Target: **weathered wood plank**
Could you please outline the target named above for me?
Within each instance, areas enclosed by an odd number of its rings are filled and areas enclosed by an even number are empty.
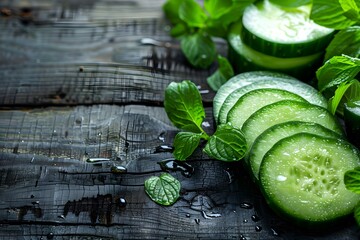
[[[135,103],[153,105],[162,105],[165,89],[171,81],[181,81],[185,79],[193,80],[199,87],[202,93],[204,101],[210,104],[214,95],[213,91],[209,90],[204,75],[199,75],[194,71],[186,73],[180,73],[169,74],[169,72],[159,72],[155,71],[150,67],[135,66],[127,64],[107,63],[51,63],[47,64],[32,64],[4,66],[0,67],[0,106],[6,107],[25,106],[31,106],[93,104],[128,104]]]

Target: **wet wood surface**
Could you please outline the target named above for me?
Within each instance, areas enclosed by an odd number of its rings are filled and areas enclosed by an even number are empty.
[[[214,131],[211,106],[214,94],[206,83],[206,77],[215,69],[197,70],[189,67],[181,53],[177,41],[169,37],[169,27],[161,11],[162,0],[144,1],[140,0],[118,1],[105,0],[97,1],[45,1],[7,0],[0,3],[0,239],[358,239],[359,232],[353,220],[320,234],[303,231],[283,220],[271,211],[245,171],[241,163],[224,163],[210,159],[199,150],[186,162],[175,162],[171,153],[172,142],[178,130],[169,121],[163,108],[164,89],[172,81],[191,80],[197,84],[202,95],[207,116],[205,128],[210,133]],[[158,175],[166,170],[182,182],[181,198],[171,207],[160,206],[150,200],[144,191],[143,183],[148,177]],[[226,43],[218,41],[219,48],[226,55]]]

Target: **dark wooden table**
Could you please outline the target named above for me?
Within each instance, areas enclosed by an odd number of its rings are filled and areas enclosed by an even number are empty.
[[[214,131],[211,106],[214,94],[206,83],[206,78],[214,69],[196,70],[188,66],[179,50],[178,42],[169,37],[169,26],[163,17],[160,0],[143,1],[79,0],[54,1],[42,0],[1,0],[0,6],[0,239],[358,239],[359,231],[353,220],[320,234],[305,232],[276,216],[267,206],[258,189],[251,181],[240,162],[228,164],[210,159],[198,151],[186,162],[176,166],[169,149],[177,131],[168,120],[163,108],[164,89],[172,81],[191,80],[198,85],[206,108],[208,132]],[[161,206],[151,201],[144,191],[143,183],[148,177],[157,175],[166,170],[180,180],[182,185],[180,200],[170,207]],[[226,54],[226,43],[218,41],[219,48]]]

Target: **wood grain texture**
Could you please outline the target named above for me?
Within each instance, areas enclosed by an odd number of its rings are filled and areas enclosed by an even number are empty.
[[[320,239],[358,239],[359,231],[352,219],[324,233],[318,234],[301,230],[280,218],[268,208],[258,189],[252,182],[241,162],[226,163],[209,159],[199,148],[187,162],[174,161],[171,151],[174,137],[178,130],[172,126],[163,108],[164,91],[169,82],[190,79],[198,86],[204,101],[206,116],[204,128],[211,134],[215,129],[211,105],[214,94],[207,85],[206,78],[217,66],[213,66],[208,70],[193,69],[189,66],[180,51],[178,41],[169,37],[169,27],[161,11],[162,0],[89,0],[46,1],[7,0],[0,2],[0,239]],[[161,174],[165,170],[181,181],[181,198],[171,207],[163,207],[152,202],[145,193],[143,183],[148,177]],[[226,55],[226,42],[218,40],[217,45],[220,53]]]

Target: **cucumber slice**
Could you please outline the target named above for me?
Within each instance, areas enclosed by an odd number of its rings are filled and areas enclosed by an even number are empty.
[[[360,195],[347,190],[343,180],[345,172],[359,166],[360,159],[358,150],[348,142],[340,139],[326,138],[307,133],[299,133],[283,139],[276,143],[265,155],[260,168],[260,187],[269,205],[277,212],[303,226],[318,226],[322,224],[332,222],[353,212],[354,207],[360,201]]]
[[[256,71],[261,70],[266,70],[286,73],[307,82],[313,77],[313,73],[319,67],[322,62],[323,53],[314,53],[310,55],[290,58],[281,58],[262,53],[251,48],[244,44],[240,35],[242,27],[242,23],[237,23],[232,25],[228,36],[229,48],[228,58],[236,72]]]
[[[291,100],[308,102],[298,95],[284,90],[279,89],[267,88],[262,88],[260,89],[253,90],[241,96],[235,104],[230,110],[227,115],[227,122],[231,123],[235,127],[240,129],[245,121],[255,112],[261,108],[272,103],[277,102],[283,100]]]
[[[216,121],[218,116],[221,106],[227,97],[227,96],[237,89],[242,87],[256,82],[260,80],[275,80],[280,78],[283,79],[290,79],[295,80],[295,78],[285,74],[267,71],[253,71],[251,72],[247,72],[239,74],[235,76],[230,79],[224,84],[223,84],[217,92],[213,100],[213,114]]]
[[[262,108],[250,116],[244,123],[242,129],[246,139],[249,147],[251,147],[256,138],[268,128],[277,124],[289,121],[299,121],[312,122],[317,123],[339,134],[343,135],[343,131],[339,123],[335,117],[326,109],[312,104],[301,102],[289,100],[283,100],[266,106]]]
[[[325,108],[327,107],[327,101],[316,89],[305,83],[298,80],[288,79],[276,79],[272,80],[262,80],[237,89],[230,94],[225,100],[220,109],[218,117],[218,123],[226,123],[228,113],[238,100],[242,96],[248,92],[252,90],[263,88],[274,88],[288,91],[296,94],[300,96],[309,102],[313,104],[321,106]]]
[[[311,55],[318,52],[323,52],[333,37],[334,29],[324,27],[317,24],[310,19],[311,5],[305,5],[294,8],[285,8],[265,0],[266,1],[260,1],[247,7],[244,12],[242,20],[243,26],[242,35],[242,39],[244,43],[253,49],[268,55],[286,58],[297,57]]]
[[[299,121],[290,121],[278,124],[277,124],[267,129],[261,134],[257,137],[253,144],[247,159],[249,165],[252,173],[255,179],[258,180],[259,176],[259,171],[262,160],[267,151],[272,147],[275,143],[284,138],[301,132],[310,133],[321,136],[332,138],[341,138],[342,136],[318,124],[314,123]]]

